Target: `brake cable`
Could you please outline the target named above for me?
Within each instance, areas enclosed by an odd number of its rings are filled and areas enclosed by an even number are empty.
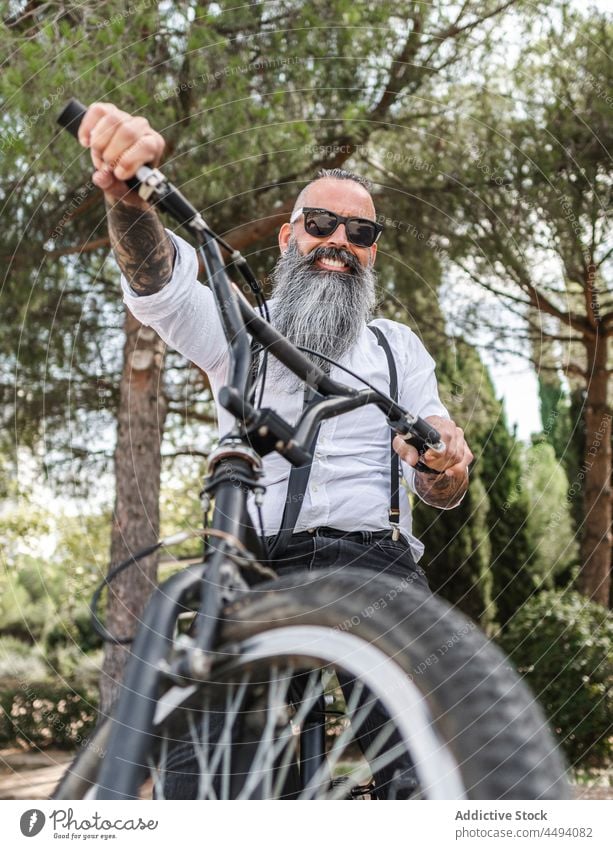
[[[211,536],[220,538],[231,548],[223,554],[238,563],[239,567],[253,569],[260,577],[273,578],[277,577],[274,570],[260,564],[242,543],[235,537],[227,532],[211,528],[191,531],[183,531],[162,539],[140,550],[115,566],[110,567],[109,571],[96,588],[92,596],[90,607],[91,618],[94,629],[104,642],[116,645],[125,645],[133,642],[133,637],[118,637],[112,634],[101,621],[97,611],[103,590],[111,584],[119,574],[145,557],[164,547],[166,548],[200,536]]]

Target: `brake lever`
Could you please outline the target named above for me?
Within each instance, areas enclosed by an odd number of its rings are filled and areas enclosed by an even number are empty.
[[[446,447],[438,431],[426,421],[418,417],[411,417],[409,413],[399,419],[389,422],[393,429],[403,438],[404,442],[417,450],[420,457],[424,455],[430,449],[438,453],[444,452]],[[442,474],[419,460],[414,467],[416,471],[425,472],[429,474]]]

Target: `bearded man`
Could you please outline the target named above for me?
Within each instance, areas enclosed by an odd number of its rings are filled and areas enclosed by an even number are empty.
[[[427,451],[421,460],[430,470],[416,471],[417,451],[398,436],[392,444],[408,487],[427,503],[444,509],[458,505],[468,485],[468,467],[473,457],[462,433],[439,400],[433,361],[415,334],[399,323],[378,318],[369,325],[376,299],[375,259],[380,231],[367,180],[336,168],[320,172],[299,194],[289,221],[279,231],[280,256],[272,274],[271,321],[291,341],[338,362],[388,394],[390,390],[390,354],[397,374],[399,404],[435,425],[446,447],[442,452]],[[197,281],[197,253],[186,241],[163,228],[155,210],[124,185],[142,164],[159,163],[165,143],[144,118],[134,118],[111,104],[99,103],[91,105],[79,129],[79,142],[90,148],[95,170],[93,182],[105,192],[111,243],[122,273],[124,300],[133,315],[207,373],[215,399],[228,378],[228,347],[211,291]],[[426,577],[417,562],[424,548],[412,534],[411,509],[405,486],[397,487],[395,514],[390,508],[390,429],[380,411],[371,405],[321,423],[313,463],[291,538],[275,565],[279,572],[292,567],[338,570],[354,564],[408,578],[427,589]],[[275,453],[264,458],[266,496],[263,507],[264,532],[273,551],[288,499],[289,462]],[[303,383],[275,360],[268,367],[262,402],[292,423],[298,419],[304,403]],[[335,379],[360,389],[362,384],[325,359],[315,361]],[[234,419],[218,406],[219,432],[227,433]],[[383,785],[390,777],[378,776],[377,783]]]

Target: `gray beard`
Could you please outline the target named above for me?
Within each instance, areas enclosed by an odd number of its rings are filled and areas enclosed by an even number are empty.
[[[273,287],[272,324],[294,344],[309,348],[338,361],[357,341],[365,325],[371,317],[375,304],[376,274],[371,266],[364,268],[351,253],[339,248],[321,247],[304,256],[300,254],[295,239],[291,238],[285,253],[281,255],[272,273]],[[302,386],[302,382],[271,355],[268,367],[270,383],[288,391],[298,391]],[[324,258],[341,260],[350,267],[348,272],[329,272],[316,267],[315,260]],[[332,367],[330,363],[318,357],[305,354],[328,375]]]

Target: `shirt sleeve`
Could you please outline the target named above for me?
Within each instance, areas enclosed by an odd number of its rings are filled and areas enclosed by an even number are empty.
[[[123,274],[121,280],[124,302],[130,311],[142,324],[152,327],[166,343],[205,371],[210,372],[220,368],[228,356],[228,347],[212,292],[197,280],[198,264],[196,251],[189,243],[170,231],[166,230],[176,249],[174,268],[171,279],[159,292],[149,295],[140,295],[134,292]]]
[[[399,349],[399,403],[412,414],[424,418],[434,415],[449,419],[449,412],[440,400],[435,372],[435,362],[415,333],[402,325],[395,325],[400,337],[398,341]],[[402,461],[403,474],[411,491],[415,492],[414,481],[415,472],[412,466]]]
[[[438,385],[435,373],[435,363],[433,359],[417,336],[407,328],[400,326],[403,339],[400,360],[401,366],[399,370],[399,403],[413,414],[423,418],[434,415],[450,418],[448,411],[439,399]]]

